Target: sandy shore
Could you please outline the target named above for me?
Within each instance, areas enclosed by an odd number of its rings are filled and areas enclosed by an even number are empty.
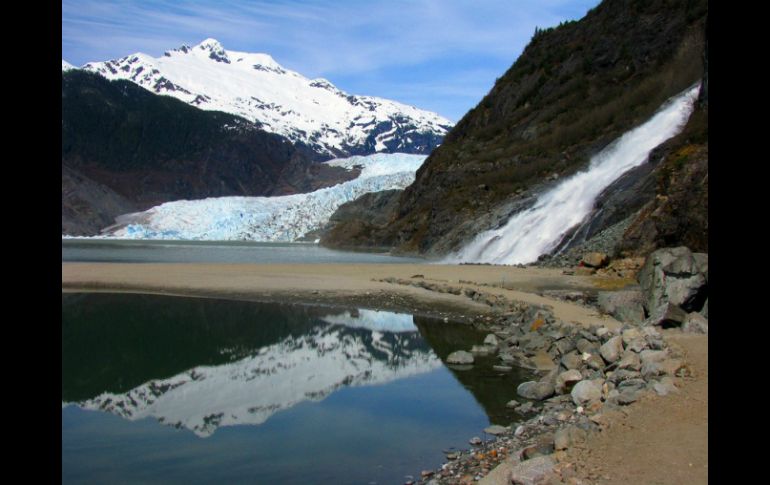
[[[62,291],[120,291],[247,299],[293,301],[308,303],[354,304],[369,308],[410,310],[415,312],[464,315],[488,312],[490,307],[464,296],[435,291],[408,285],[381,281],[387,278],[425,282],[442,287],[469,288],[489,294],[502,296],[509,300],[551,306],[557,318],[582,325],[600,324],[615,327],[618,322],[591,309],[577,304],[538,294],[544,290],[583,290],[622,286],[632,282],[600,277],[565,275],[557,269],[465,265],[387,264],[185,264],[62,263]]]

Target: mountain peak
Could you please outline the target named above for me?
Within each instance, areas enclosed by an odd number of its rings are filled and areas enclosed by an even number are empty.
[[[63,72],[66,71],[73,69],[77,69],[75,66],[62,59],[62,70]]]
[[[221,43],[217,40],[213,38],[207,38],[194,47],[202,49],[216,52],[217,51],[224,51],[224,48]]]

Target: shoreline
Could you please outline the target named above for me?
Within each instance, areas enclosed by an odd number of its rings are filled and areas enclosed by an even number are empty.
[[[489,300],[495,298],[549,307],[558,319],[582,325],[603,325],[614,328],[620,325],[614,318],[600,314],[594,309],[541,294],[549,290],[584,291],[599,291],[609,287],[630,285],[629,281],[607,277],[564,275],[561,269],[528,267],[524,268],[480,265],[394,264],[261,264],[227,263],[67,263],[62,263],[62,291],[103,291],[153,293],[170,295],[321,304],[360,305],[364,308],[398,310],[434,314],[439,307],[438,316],[455,316],[462,320],[488,313],[494,307]],[[466,297],[466,290],[476,292],[475,298]]]
[[[633,282],[617,278],[563,274],[561,269],[529,267],[523,268],[480,265],[390,264],[326,264],[62,263],[62,292],[124,292],[337,306],[344,306],[405,312],[465,322],[492,333],[509,317],[512,304],[543,308],[567,327],[578,327],[577,331],[591,333],[604,327],[611,334],[621,335],[629,327],[591,307],[554,297],[548,291],[591,292],[629,288]],[[688,342],[684,350],[671,350],[689,361],[689,353],[696,352],[695,372],[688,376],[675,376],[676,396],[659,397],[650,389],[629,406],[605,406],[605,412],[594,410],[576,413],[570,422],[588,424],[595,428],[586,442],[553,454],[564,483],[583,485],[598,483],[638,483],[622,479],[628,471],[637,477],[640,483],[706,483],[708,474],[707,403],[707,356],[708,336],[683,334],[679,331],[667,330],[660,333],[666,342]],[[536,446],[537,440],[554,431],[543,420],[554,420],[554,409],[547,404],[532,411],[536,414],[513,426],[494,440],[460,453],[437,470],[424,472],[414,483],[510,483],[510,475],[521,459],[520,453]],[[682,441],[695,445],[683,459],[691,465],[683,471],[669,465],[641,470],[633,464],[638,456],[654,464],[682,446]],[[656,440],[660,426],[679,426],[676,431]],[[460,475],[469,462],[483,472]],[[556,409],[566,412],[564,396],[557,396]],[[604,414],[605,418],[599,427],[588,420]],[[537,366],[541,375],[546,374],[550,360]],[[629,442],[635,442],[633,452],[624,452]],[[613,462],[604,467],[604,455]],[[698,396],[691,403],[687,397],[694,393]],[[687,409],[684,420],[681,410],[683,404]],[[706,422],[693,423],[693,416]],[[549,357],[542,351],[538,357]]]

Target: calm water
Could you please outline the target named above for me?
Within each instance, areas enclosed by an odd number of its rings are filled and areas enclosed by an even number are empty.
[[[464,325],[387,312],[130,294],[62,294],[62,483],[403,483],[407,476],[443,463],[443,449],[466,447],[470,436],[483,436],[482,429],[491,423],[507,425],[522,419],[504,406],[526,374],[493,372],[493,359],[482,360],[470,371],[451,370],[441,363],[450,352],[481,342],[485,336]]]
[[[132,262],[145,263],[178,262],[239,263],[424,263],[424,259],[391,256],[385,253],[369,252],[352,252],[331,250],[312,243],[262,243],[235,241],[210,242],[206,241],[118,240],[90,239],[62,239],[62,262]]]

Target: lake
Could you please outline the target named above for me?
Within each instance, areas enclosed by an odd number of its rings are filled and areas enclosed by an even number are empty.
[[[403,314],[369,310],[135,294],[71,293],[62,294],[62,483],[401,483],[423,470],[437,467],[445,460],[442,450],[467,448],[470,437],[492,438],[482,433],[489,424],[508,425],[523,419],[504,405],[516,397],[517,384],[532,377],[525,371],[494,372],[495,358],[479,358],[471,370],[457,370],[443,365],[448,353],[482,343],[485,336],[468,325]]]
[[[242,241],[196,241],[148,240],[81,239],[62,239],[62,262],[122,262],[145,263],[172,263],[176,262],[195,263],[332,263],[425,263],[426,259],[407,257],[395,257],[383,252],[356,252],[332,250],[310,243],[261,243]]]

